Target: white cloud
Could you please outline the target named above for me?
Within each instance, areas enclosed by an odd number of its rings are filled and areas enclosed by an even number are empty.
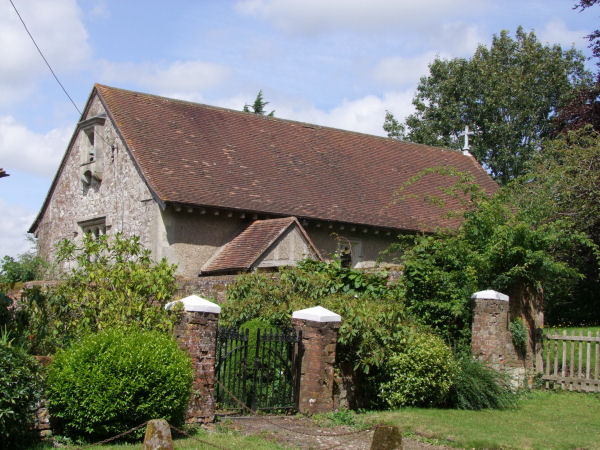
[[[218,99],[213,101],[211,99],[210,103],[220,107],[227,108],[235,110],[242,110],[244,105],[252,102],[255,97],[256,97],[256,93],[249,93],[246,95],[242,94],[238,94],[234,96],[225,98]],[[276,110],[275,115],[279,117]],[[272,106],[271,102],[268,107]],[[204,101],[200,99],[196,101]]]
[[[26,232],[29,227],[35,218],[35,214],[21,206],[17,205],[9,204],[0,197],[0,257],[7,255],[14,257],[31,249],[31,244],[26,238]]]
[[[376,81],[387,84],[403,86],[412,85],[416,85],[420,78],[428,74],[428,66],[436,57],[447,58],[449,55],[439,55],[433,52],[428,52],[412,57],[391,57],[385,58],[378,63],[373,72],[373,75]]]
[[[414,92],[410,90],[398,92],[388,92],[382,96],[370,95],[354,100],[345,100],[338,106],[326,111],[316,108],[308,108],[298,109],[291,105],[274,105],[277,117],[295,120],[370,134],[385,136],[383,126],[386,110],[391,111],[399,121],[403,121],[406,116],[413,112],[412,99]]]
[[[229,68],[225,65],[201,61],[175,61],[169,64],[161,63],[115,63],[107,61],[101,61],[101,79],[105,82],[132,82],[139,86],[150,89],[154,93],[167,96],[189,100],[199,100],[201,96],[201,91],[216,86],[226,79],[230,72]]]
[[[584,48],[587,44],[587,40],[583,37],[589,33],[589,31],[575,30],[569,30],[564,22],[559,20],[556,20],[546,23],[544,28],[538,34],[539,40],[544,43],[554,44],[558,43],[563,47],[569,48],[574,44],[579,48]]]
[[[489,37],[484,37],[479,27],[474,25],[469,25],[462,22],[444,23],[440,28],[437,33],[430,33],[429,37],[433,47],[449,53],[454,57],[461,56],[472,56],[477,48],[478,44],[485,44],[491,42]]]
[[[0,116],[0,160],[4,169],[8,170],[14,168],[28,173],[51,177],[55,174],[62,156],[72,133],[72,127],[56,128],[51,130],[45,134],[41,134],[31,131],[25,125],[18,123],[12,116]]]
[[[15,3],[24,21],[51,65],[58,74],[83,66],[90,56],[87,33],[81,19],[81,12],[75,0],[28,0]],[[8,104],[16,101],[31,92],[40,78],[49,75],[48,69],[38,53],[9,2],[1,2],[0,7],[0,46],[2,53],[0,60],[0,104]]]
[[[110,18],[110,11],[108,7],[107,0],[96,0],[93,4],[91,8],[88,13],[89,16],[93,18],[107,19]]]
[[[417,27],[438,22],[441,19],[462,9],[472,11],[480,6],[466,0],[429,0],[425,2],[377,0],[264,0],[242,0],[235,4],[235,10],[241,14],[259,17],[271,22],[277,27],[286,31],[296,33],[313,33],[327,30],[343,28],[351,28],[355,30],[378,30],[382,28]]]
[[[416,85],[421,77],[429,73],[428,67],[436,58],[449,59],[456,57],[472,57],[479,43],[486,43],[476,26],[470,26],[460,23],[453,23],[442,26],[437,34],[431,36],[432,46],[440,50],[430,51],[414,56],[393,56],[382,59],[373,70],[373,76],[376,81],[386,84],[400,86]]]

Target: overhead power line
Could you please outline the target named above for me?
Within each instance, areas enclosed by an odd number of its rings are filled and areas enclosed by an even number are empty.
[[[78,112],[81,116],[82,113],[59,79],[46,58],[29,30],[20,14],[12,0],[9,0],[17,15],[25,29],[39,53],[57,82],[62,89],[65,94]]]

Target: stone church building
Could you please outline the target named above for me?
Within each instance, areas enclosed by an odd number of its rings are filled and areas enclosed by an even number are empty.
[[[444,196],[443,190],[455,184],[456,179],[431,168],[448,168],[472,175],[475,182],[491,194],[498,187],[472,156],[458,152],[358,133],[134,92],[95,84],[39,214],[29,231],[37,236],[40,255],[52,257],[54,244],[62,238],[79,239],[84,233],[137,235],[154,256],[178,265],[178,273],[185,277],[232,273],[294,264],[305,257],[326,259],[341,253],[343,262],[354,267],[370,267],[400,232],[430,232],[459,223],[447,213],[463,206],[459,198],[446,196],[444,207],[424,198]]]

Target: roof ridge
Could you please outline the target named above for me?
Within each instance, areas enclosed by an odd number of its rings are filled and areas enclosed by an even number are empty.
[[[387,137],[351,130],[290,119],[272,116],[256,114],[234,109],[187,100],[170,97],[127,89],[110,86],[95,82],[94,87],[120,91],[154,98],[167,100],[194,106],[198,106],[216,110],[234,113],[246,116],[249,115],[257,120],[261,120],[292,123],[312,128],[316,127],[322,129],[335,131],[345,133],[350,133],[371,138],[381,139],[387,142],[395,142],[399,144],[405,144],[418,146],[430,150],[434,149],[459,155],[468,159],[469,156],[463,154],[462,151],[445,147],[441,147],[419,143],[394,139]]]

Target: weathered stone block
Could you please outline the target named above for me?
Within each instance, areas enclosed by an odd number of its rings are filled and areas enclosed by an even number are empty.
[[[169,423],[163,419],[156,419],[148,422],[146,429],[143,445],[143,450],[173,450],[174,448]]]
[[[391,450],[402,449],[402,435],[397,426],[380,426],[375,429],[371,447],[371,450]]]

